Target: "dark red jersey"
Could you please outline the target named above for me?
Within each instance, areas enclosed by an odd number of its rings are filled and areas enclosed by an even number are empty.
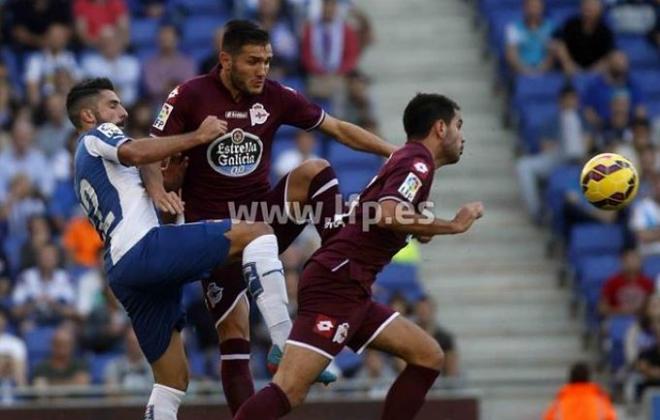
[[[376,203],[388,200],[394,200],[421,212],[429,196],[435,168],[434,160],[430,152],[423,144],[416,142],[409,142],[390,157],[380,170],[378,174],[363,191],[353,206],[352,214],[347,217],[346,225],[326,242],[310,259],[333,271],[346,264],[350,264],[350,275],[352,279],[360,281],[368,291],[376,275],[407,242],[409,235],[378,227],[375,223]]]
[[[228,122],[228,130],[226,134],[206,145],[194,148],[185,153],[190,160],[183,186],[183,199],[186,204],[186,221],[193,221],[211,218],[225,218],[230,216],[228,203],[233,202],[238,205],[261,200],[270,190],[269,175],[273,137],[277,129],[284,124],[310,130],[320,125],[325,115],[324,111],[294,90],[268,79],[260,95],[247,95],[236,102],[229,91],[220,81],[218,66],[208,74],[187,81],[172,91],[153,124],[151,132],[154,136],[174,135],[195,130],[207,115],[213,115]]]

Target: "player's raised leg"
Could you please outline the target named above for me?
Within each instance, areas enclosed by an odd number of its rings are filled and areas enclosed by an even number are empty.
[[[298,166],[288,174],[286,193],[286,200],[289,214],[297,221],[302,223],[308,221],[302,218],[306,216],[302,210],[304,205],[309,205],[316,212],[314,224],[323,242],[328,232],[329,223],[333,222],[336,213],[344,211],[342,207],[337,205],[337,197],[340,197],[339,185],[335,171],[325,159],[311,159]]]
[[[172,334],[170,342],[164,354],[157,360],[151,364],[154,376],[154,385],[147,406],[145,416],[145,420],[176,420],[179,406],[188,386],[188,366],[181,337],[180,332],[175,330]]]
[[[412,322],[400,316],[396,316],[369,345],[369,348],[380,350],[396,356],[404,360],[407,364],[391,387],[387,395],[381,420],[402,420],[413,419],[422,406],[426,395],[438,376],[443,363],[444,355],[437,341]]]
[[[271,383],[256,394],[242,405],[234,419],[243,420],[259,419],[264,420],[278,419],[284,416],[294,408],[302,404],[311,386],[331,361],[328,357],[322,355],[318,352],[301,346],[287,344],[280,366]]]

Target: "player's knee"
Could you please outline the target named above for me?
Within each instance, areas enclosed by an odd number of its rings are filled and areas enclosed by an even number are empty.
[[[242,339],[249,340],[249,309],[245,300],[243,298],[224,319],[217,324],[216,328],[220,342],[230,339]]]
[[[445,357],[444,352],[439,344],[434,340],[433,341],[432,345],[427,346],[426,351],[423,353],[422,358],[420,365],[432,369],[437,370],[441,370],[444,364]]]
[[[309,182],[317,175],[326,168],[330,166],[330,164],[327,160],[323,159],[311,159],[302,163],[296,170],[302,178]]]

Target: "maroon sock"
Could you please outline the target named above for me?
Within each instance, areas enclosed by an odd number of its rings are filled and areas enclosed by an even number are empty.
[[[308,194],[308,200],[315,212],[319,211],[320,214],[315,213],[315,227],[321,238],[322,242],[335,230],[331,225],[334,220],[334,215],[344,211],[343,201],[340,194],[338,182],[334,169],[331,167],[327,167],[316,175],[311,181]]]
[[[286,395],[277,384],[271,383],[264,388],[244,403],[234,418],[234,420],[275,420],[281,418],[291,411],[290,403]]]
[[[383,414],[381,420],[405,420],[414,418],[422,406],[424,402],[426,394],[433,384],[440,371],[424,367],[413,365],[408,365],[398,377],[389,390],[385,401]]]
[[[237,338],[225,340],[220,344],[221,360],[221,378],[226,399],[232,414],[236,413],[242,404],[254,394],[254,387],[251,374],[249,362],[250,350],[250,345],[249,341]]]

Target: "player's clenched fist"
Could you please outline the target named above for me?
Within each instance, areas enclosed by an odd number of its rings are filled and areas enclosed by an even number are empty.
[[[196,131],[198,140],[202,143],[207,143],[215,139],[219,136],[225,134],[227,130],[227,121],[221,120],[215,116],[207,116],[202,122]]]
[[[473,202],[464,205],[459,209],[456,215],[453,220],[453,222],[456,228],[456,233],[462,233],[466,231],[470,228],[474,221],[482,217],[484,211],[484,207],[482,202]]]

